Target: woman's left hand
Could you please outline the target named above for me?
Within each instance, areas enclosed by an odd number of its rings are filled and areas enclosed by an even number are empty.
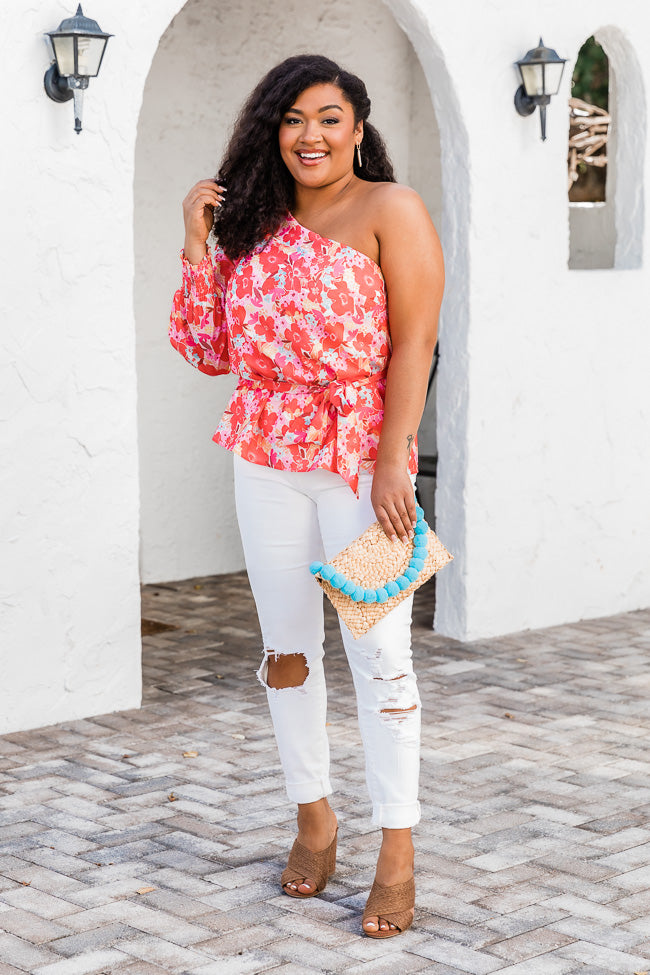
[[[378,462],[373,477],[371,500],[377,519],[385,533],[393,542],[400,538],[403,542],[413,538],[417,515],[413,484],[404,466],[389,466]]]

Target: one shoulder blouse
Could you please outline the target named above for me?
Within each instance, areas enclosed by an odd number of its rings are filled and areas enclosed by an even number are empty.
[[[338,472],[357,494],[359,471],[373,472],[383,416],[386,373],[390,352],[385,282],[380,268],[367,254],[306,229],[289,212],[276,233],[256,246],[251,253],[233,264],[218,245],[197,265],[191,265],[182,254],[183,284],[174,296],[169,331],[171,343],[192,366],[209,375],[233,372],[240,378],[213,440],[254,463],[283,470],[303,472],[321,467]],[[409,460],[409,471],[417,472],[416,447]]]

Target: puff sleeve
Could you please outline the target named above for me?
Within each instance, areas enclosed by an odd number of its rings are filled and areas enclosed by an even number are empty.
[[[200,371],[208,375],[226,374],[230,371],[228,348],[228,333],[224,307],[226,288],[234,267],[233,263],[218,245],[212,253],[208,252],[199,265],[190,264],[181,250],[182,270],[182,287],[174,294],[169,329],[169,336],[172,346],[192,365]]]

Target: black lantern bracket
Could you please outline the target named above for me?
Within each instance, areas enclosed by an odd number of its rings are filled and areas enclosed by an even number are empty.
[[[515,108],[519,115],[525,117],[531,115],[539,106],[542,142],[546,140],[546,110],[551,98],[559,89],[566,59],[560,58],[555,50],[544,45],[541,35],[537,47],[528,51],[525,56],[516,62],[522,81],[515,94],[514,99]]]
[[[108,39],[113,35],[105,33],[101,30],[97,22],[85,16],[80,3],[74,17],[64,19],[56,30],[45,33],[51,40],[54,59],[44,76],[44,89],[49,98],[60,103],[73,99],[74,107],[75,130],[79,135],[82,130],[83,95],[89,84],[89,78],[98,76]]]

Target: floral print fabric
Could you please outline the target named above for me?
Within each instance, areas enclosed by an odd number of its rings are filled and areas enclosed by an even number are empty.
[[[289,214],[275,235],[258,244],[251,253],[233,264],[218,246],[195,267],[183,259],[183,286],[174,296],[169,332],[172,345],[195,367],[210,376],[234,371],[240,379],[213,439],[250,462],[279,469],[300,472],[321,468],[338,471],[356,493],[359,471],[373,472],[383,415],[386,370],[390,354],[385,283],[379,266],[363,253],[310,231]],[[417,472],[416,450],[410,456],[409,471]]]

